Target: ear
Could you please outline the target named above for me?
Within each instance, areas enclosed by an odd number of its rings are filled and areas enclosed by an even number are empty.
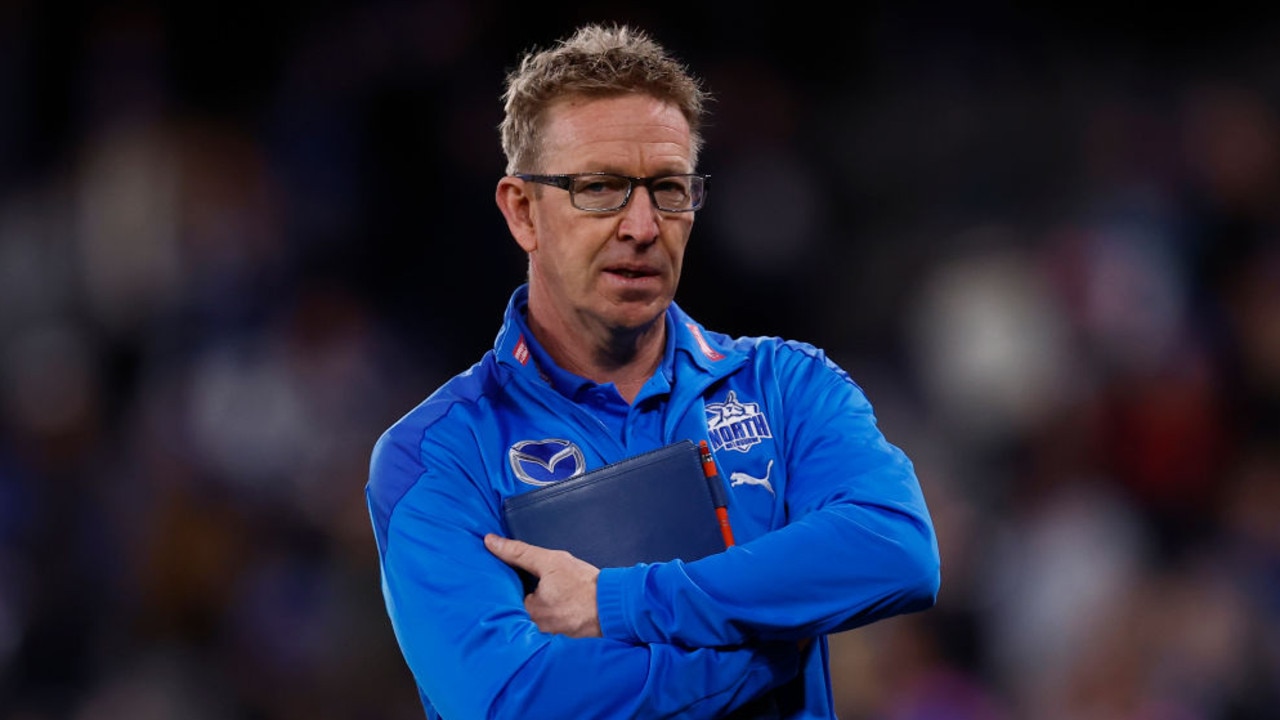
[[[503,214],[513,237],[525,252],[533,252],[537,247],[537,237],[532,217],[532,198],[528,193],[530,189],[524,181],[509,176],[505,176],[499,180],[495,195],[496,203]]]

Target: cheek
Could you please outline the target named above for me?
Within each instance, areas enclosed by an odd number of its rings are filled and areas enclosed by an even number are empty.
[[[534,224],[537,241],[537,254],[542,256],[545,262],[558,263],[557,257],[563,255],[565,247],[571,239],[571,227],[565,223],[564,219],[551,212],[544,212],[537,217]]]
[[[680,228],[676,232],[671,235],[671,240],[667,245],[673,268],[679,273],[690,236],[691,224]]]
[[[571,278],[587,274],[590,270],[596,247],[580,234],[575,235],[571,227],[557,226],[541,228],[538,252],[535,255],[534,260],[546,274],[559,278],[562,282]]]

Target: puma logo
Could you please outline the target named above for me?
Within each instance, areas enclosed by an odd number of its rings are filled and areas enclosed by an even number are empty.
[[[758,485],[763,487],[770,492],[771,495],[775,493],[769,481],[772,467],[774,461],[770,459],[767,466],[764,478],[757,478],[742,472],[734,472],[730,474],[731,486],[748,485]]]

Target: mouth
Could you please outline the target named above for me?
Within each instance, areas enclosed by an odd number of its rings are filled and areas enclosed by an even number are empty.
[[[605,272],[629,280],[639,279],[658,276],[660,273],[656,269],[648,267],[630,266],[617,266],[605,268]]]

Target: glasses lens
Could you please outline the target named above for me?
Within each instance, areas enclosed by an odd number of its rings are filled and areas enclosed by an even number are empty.
[[[611,210],[622,206],[626,201],[630,187],[630,179],[621,176],[601,174],[599,175],[584,175],[575,177],[570,188],[573,202],[577,207],[587,210]]]
[[[654,200],[659,209],[669,211],[684,211],[696,209],[702,202],[704,187],[703,177],[693,175],[674,175],[655,179],[651,186]]]

